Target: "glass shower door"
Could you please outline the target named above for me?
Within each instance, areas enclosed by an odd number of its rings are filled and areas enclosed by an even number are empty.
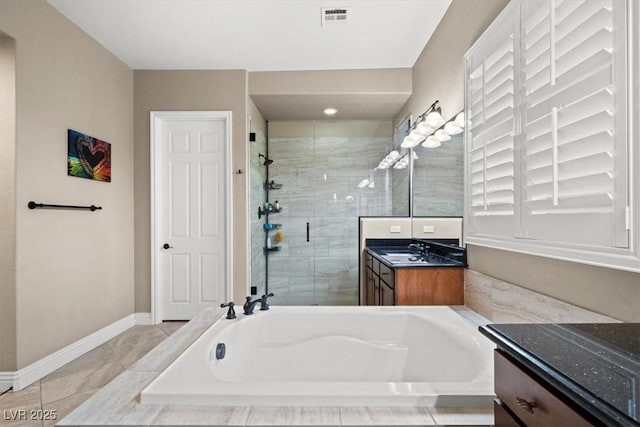
[[[269,179],[282,185],[282,189],[269,192],[269,202],[274,203],[276,199],[282,208],[281,212],[270,216],[270,222],[282,224],[279,230],[284,237],[277,250],[268,254],[268,289],[275,294],[273,304],[300,305],[358,305],[358,216],[363,215],[387,215],[391,214],[390,179],[389,171],[374,171],[375,167],[392,146],[391,123],[383,136],[369,130],[379,122],[343,122],[319,121],[305,123],[298,135],[271,133],[268,143],[269,158],[273,160],[269,170]],[[370,175],[376,180],[372,187],[359,188],[357,184]],[[363,137],[359,133],[363,128],[366,132]]]
[[[269,202],[273,203],[277,200],[281,208],[281,212],[270,215],[270,222],[280,224],[281,242],[272,242],[274,246],[279,247],[277,251],[269,252],[268,263],[268,289],[275,294],[271,302],[276,305],[310,305],[316,303],[315,296],[314,275],[315,271],[313,242],[307,236],[307,224],[311,224],[313,213],[313,188],[311,181],[315,175],[313,165],[314,160],[313,151],[314,141],[312,135],[293,137],[270,137],[268,142],[269,146],[269,157],[274,160],[269,169],[269,179],[282,186],[280,190],[269,190]]]

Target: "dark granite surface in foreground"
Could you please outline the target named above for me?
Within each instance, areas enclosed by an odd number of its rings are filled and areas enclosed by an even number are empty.
[[[640,323],[596,323],[594,324],[493,324],[480,327],[480,331],[497,343],[499,347],[567,396],[597,420],[606,425],[640,426]]]

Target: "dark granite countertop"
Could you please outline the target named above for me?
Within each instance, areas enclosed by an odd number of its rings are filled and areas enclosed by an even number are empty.
[[[385,265],[391,268],[400,268],[407,267],[416,268],[455,267],[460,268],[466,266],[466,249],[456,246],[456,241],[452,240],[442,240],[438,241],[414,239],[367,239],[366,244],[366,248],[369,254]],[[412,243],[426,244],[429,248],[427,257],[409,251],[408,245]]]
[[[504,351],[540,377],[584,411],[604,425],[640,426],[640,323],[597,323],[593,324],[491,324],[480,327],[480,331],[494,341]]]

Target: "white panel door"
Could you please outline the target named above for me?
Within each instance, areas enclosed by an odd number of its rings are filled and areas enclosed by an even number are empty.
[[[225,207],[227,203],[225,192],[226,185],[225,178],[225,121],[212,119],[200,120],[189,119],[173,120],[166,119],[160,124],[158,163],[160,187],[158,193],[159,199],[157,205],[161,211],[156,216],[159,220],[156,242],[160,253],[158,257],[162,297],[162,320],[189,320],[205,307],[220,304],[226,297],[226,262]]]

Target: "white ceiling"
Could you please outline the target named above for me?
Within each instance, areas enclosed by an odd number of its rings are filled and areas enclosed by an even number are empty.
[[[245,69],[253,71],[312,70],[412,67],[452,0],[333,0],[329,1],[303,0],[47,0],[58,10],[133,69]],[[349,8],[349,23],[321,27],[321,7]]]

